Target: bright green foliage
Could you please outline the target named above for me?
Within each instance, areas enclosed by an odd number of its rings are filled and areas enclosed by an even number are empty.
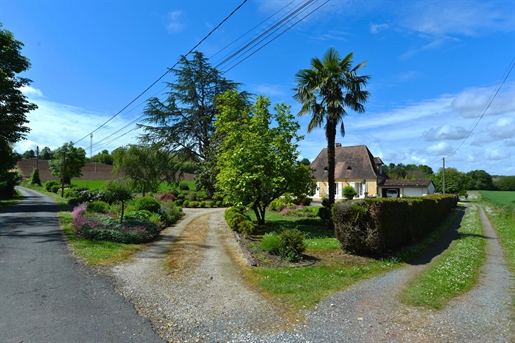
[[[297,84],[295,99],[303,105],[299,113],[300,116],[310,113],[312,117],[308,127],[310,133],[314,128],[324,126],[327,140],[329,199],[329,205],[334,204],[335,182],[335,145],[337,126],[340,125],[340,131],[343,137],[345,133],[343,118],[347,113],[346,108],[361,113],[365,112],[364,104],[370,96],[368,91],[363,90],[370,77],[357,75],[358,70],[367,65],[366,61],[352,67],[353,52],[342,58],[335,48],[329,48],[321,60],[316,57],[311,60],[311,68],[298,71],[295,76]]]
[[[163,160],[162,156],[163,152],[158,149],[157,146],[130,145],[118,148],[113,151],[112,155],[114,162],[114,168],[113,173],[127,181],[128,185],[133,192],[140,192],[144,195],[148,192],[156,192],[159,188],[161,181],[161,169]]]
[[[82,176],[82,169],[86,162],[86,153],[84,149],[75,147],[73,143],[69,142],[55,150],[54,155],[54,159],[49,161],[49,165],[52,175],[60,178],[60,179],[64,178],[64,184],[71,184],[71,178]]]
[[[147,210],[151,212],[155,213],[159,212],[160,206],[159,201],[155,198],[151,196],[145,196],[147,197],[143,197],[136,199],[135,204],[136,209],[139,210]]]
[[[471,179],[467,174],[460,172],[455,168],[446,168],[445,171],[441,169],[436,173],[432,179],[435,186],[435,192],[439,193],[443,192],[443,180],[445,175],[445,193],[450,194],[459,194],[463,191],[466,191],[470,183]]]
[[[86,207],[86,211],[89,213],[108,213],[110,209],[110,205],[105,202],[101,201],[94,201],[92,202],[87,204]]]
[[[235,91],[226,93],[219,98],[219,112],[215,122],[216,132],[225,137],[217,155],[219,172],[216,185],[219,189],[225,200],[231,203],[247,205],[252,208],[257,217],[258,225],[264,225],[266,208],[275,199],[288,192],[295,196],[300,196],[309,192],[313,185],[310,168],[298,161],[297,142],[303,138],[296,134],[300,127],[285,104],[276,105],[274,114],[269,112],[270,101],[266,97],[258,96],[254,105],[248,106]]]
[[[261,241],[259,245],[259,249],[260,249],[267,252],[271,254],[278,254],[279,252],[279,241],[278,236],[274,233],[268,233],[263,236]]]
[[[347,186],[343,188],[342,193],[343,196],[348,199],[352,199],[353,197],[357,195],[357,194],[356,190],[352,187],[351,186]]]
[[[30,129],[26,124],[28,123],[26,116],[27,113],[38,108],[35,104],[28,102],[27,97],[20,91],[24,87],[29,86],[32,81],[26,78],[17,76],[30,68],[30,63],[28,59],[21,54],[23,43],[15,39],[13,35],[10,31],[2,29],[2,25],[0,22],[0,162],[0,198],[11,198],[14,194],[14,187],[17,182],[16,174],[9,171],[15,166],[19,156],[12,150],[12,145],[25,138]]]
[[[289,261],[295,262],[301,260],[303,254],[306,249],[306,245],[305,240],[306,237],[304,233],[297,229],[288,229],[281,232],[278,236],[278,250],[281,257]]]

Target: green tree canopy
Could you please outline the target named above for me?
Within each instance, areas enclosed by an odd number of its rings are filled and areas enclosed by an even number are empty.
[[[121,177],[125,180],[132,191],[136,192],[140,192],[144,195],[148,192],[157,192],[161,181],[161,175],[160,171],[162,168],[161,163],[167,159],[161,158],[163,154],[156,146],[129,145],[115,149],[112,154],[114,162],[114,174]]]
[[[295,76],[297,85],[294,99],[301,103],[302,107],[298,115],[300,116],[310,113],[312,117],[308,127],[310,133],[314,128],[324,126],[327,140],[329,203],[333,205],[335,194],[335,143],[338,124],[343,137],[345,133],[343,118],[347,113],[346,107],[359,113],[365,112],[364,104],[370,96],[368,91],[363,90],[370,77],[357,75],[358,70],[366,65],[366,61],[352,67],[353,52],[342,58],[336,49],[330,47],[321,60],[316,57],[311,60],[311,68],[298,71]]]
[[[0,162],[0,197],[12,197],[17,177],[10,171],[16,164],[20,156],[12,150],[12,145],[25,138],[30,129],[26,124],[29,123],[25,115],[38,107],[34,104],[29,102],[27,98],[21,91],[22,88],[28,86],[32,81],[27,78],[20,77],[19,74],[30,68],[30,63],[28,59],[21,54],[23,43],[15,39],[11,32],[2,28],[2,24],[0,22]]]
[[[450,194],[458,194],[462,193],[467,190],[470,180],[466,174],[458,171],[456,168],[446,168],[444,172],[442,167],[434,176],[432,180],[435,187],[435,192],[443,192],[443,180],[445,174],[445,193]]]
[[[297,135],[300,126],[295,120],[288,107],[284,104],[275,105],[275,113],[271,114],[268,109],[270,102],[266,97],[258,96],[253,106],[246,105],[244,100],[234,91],[229,91],[219,98],[219,113],[216,118],[215,124],[217,133],[224,137],[217,155],[217,167],[219,171],[217,178],[217,186],[228,201],[237,204],[249,206],[254,210],[259,225],[264,225],[266,209],[270,202],[287,192],[295,196],[300,196],[308,193],[313,186],[313,182],[311,178],[311,169],[298,161],[297,142],[303,138]]]
[[[49,165],[52,175],[64,179],[64,184],[70,184],[72,178],[82,176],[82,169],[86,162],[86,151],[80,147],[75,147],[73,143],[69,142],[56,149],[54,153],[54,159],[49,161]]]
[[[197,51],[193,53],[192,59],[182,56],[177,69],[173,69],[173,73],[177,78],[176,82],[167,84],[169,89],[168,96],[164,102],[157,98],[151,98],[148,102],[144,112],[146,116],[146,125],[140,125],[144,130],[144,134],[139,138],[143,144],[159,144],[161,148],[168,150],[167,181],[175,181],[176,176],[180,174],[183,164],[190,161],[197,161],[201,163],[210,157],[209,151],[214,130],[214,122],[217,111],[215,104],[215,98],[229,90],[237,90],[241,84],[224,78],[218,70],[212,67],[202,53]],[[213,192],[213,184],[203,185],[209,192]]]
[[[45,147],[41,150],[40,155],[40,159],[45,160],[49,160],[53,159],[53,152],[49,147]]]
[[[484,170],[475,170],[469,172],[466,174],[470,181],[466,189],[473,190],[493,190],[496,188],[493,183],[493,177]]]

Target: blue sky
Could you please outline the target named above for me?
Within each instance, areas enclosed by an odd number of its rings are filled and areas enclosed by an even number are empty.
[[[316,0],[306,10],[279,31],[284,33],[239,64],[237,59],[219,65],[227,78],[243,83],[244,90],[270,97],[273,103],[284,102],[292,106],[291,111],[296,114],[301,106],[292,99],[296,71],[309,67],[311,57],[320,56],[330,47],[334,47],[343,55],[354,52],[354,65],[368,59],[368,64],[360,73],[372,76],[367,89],[373,94],[363,114],[349,112],[345,119],[347,135],[336,139],[344,145],[367,145],[372,153],[386,163],[427,164],[437,171],[445,158],[447,167],[453,167],[463,172],[482,169],[493,175],[515,175],[515,70],[505,77],[515,61],[515,0],[467,1],[350,1],[332,0],[285,32],[288,27],[325,2]],[[88,137],[76,144],[90,152],[89,134],[131,102],[238,6],[243,1],[115,1],[47,1],[1,0],[0,5],[0,22],[25,44],[22,53],[31,60],[32,68],[22,75],[34,81],[24,92],[40,108],[28,115],[32,131],[25,140],[14,146],[18,152],[48,146],[54,149],[66,142]],[[197,48],[216,66],[228,56],[307,1],[248,0],[239,10]],[[93,134],[93,153],[137,142],[133,121],[141,116],[147,98],[154,96],[164,97],[165,82],[174,82],[170,73],[125,110]],[[324,130],[318,129],[307,135],[308,117],[299,117],[305,139],[299,145],[302,156],[312,160],[326,144]]]

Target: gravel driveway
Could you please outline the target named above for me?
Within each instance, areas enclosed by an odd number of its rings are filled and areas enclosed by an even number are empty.
[[[177,226],[164,230],[164,238],[138,254],[130,261],[111,269],[119,292],[134,303],[140,314],[150,319],[156,331],[169,342],[432,342],[513,342],[513,278],[508,269],[494,231],[481,208],[472,205],[469,210],[480,210],[487,243],[487,263],[482,267],[480,283],[470,292],[454,300],[442,311],[403,306],[396,297],[407,280],[426,266],[430,259],[398,269],[384,275],[357,283],[345,291],[337,293],[323,301],[313,310],[293,315],[275,306],[265,297],[246,283],[241,270],[248,267],[230,230],[223,219],[223,209],[186,209],[186,216]],[[173,271],[165,268],[166,256],[173,240],[180,254],[179,263]],[[448,245],[453,237],[453,232],[446,240]]]

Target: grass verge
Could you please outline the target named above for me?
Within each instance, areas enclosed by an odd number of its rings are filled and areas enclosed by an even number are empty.
[[[401,295],[401,301],[406,304],[440,309],[451,299],[470,290],[478,281],[480,267],[486,259],[485,250],[485,241],[477,205],[470,205],[462,221],[457,237],[446,251],[430,264],[428,268],[409,282]]]
[[[0,212],[4,211],[7,208],[17,204],[21,201],[22,197],[18,191],[17,194],[13,199],[10,199],[0,200]]]
[[[58,216],[62,230],[73,253],[77,257],[87,265],[94,266],[101,266],[112,265],[127,259],[134,253],[146,245],[140,244],[126,244],[102,241],[91,241],[77,237],[72,222],[71,212],[73,208],[67,204],[66,200],[54,193],[46,192],[43,187],[26,184],[20,186],[32,189],[51,197],[56,200],[58,208]]]

